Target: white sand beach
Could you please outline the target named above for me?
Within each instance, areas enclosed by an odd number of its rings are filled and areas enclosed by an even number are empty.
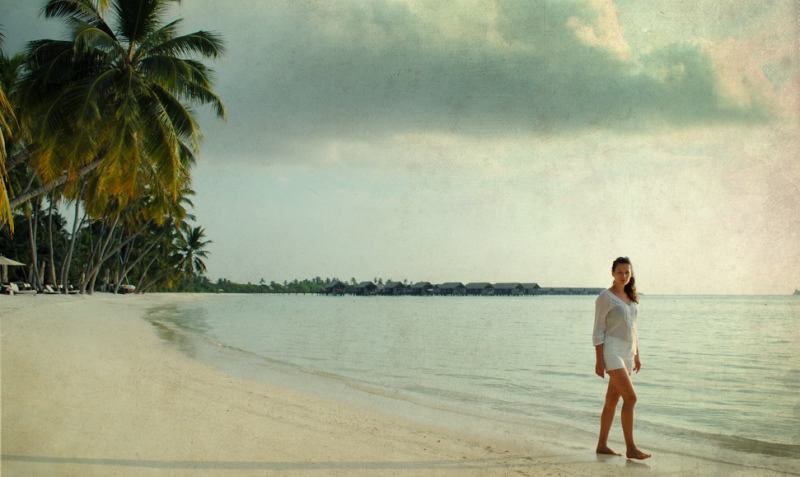
[[[753,470],[713,462],[658,454],[648,462],[638,464],[623,458],[595,456],[592,441],[564,449],[545,449],[422,425],[401,418],[263,383],[235,378],[181,354],[161,340],[152,325],[142,318],[148,308],[194,298],[190,295],[139,295],[0,297],[0,331],[2,335],[2,476],[131,476],[154,475],[184,476],[311,475],[483,476],[720,475],[753,475]]]

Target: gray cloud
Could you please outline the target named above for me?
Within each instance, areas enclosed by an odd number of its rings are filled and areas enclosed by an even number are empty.
[[[237,131],[247,137],[228,137],[226,151],[260,138],[262,152],[277,151],[286,143],[332,138],[358,139],[409,131],[421,131],[483,135],[530,133],[557,134],[597,128],[627,131],[662,127],[681,127],[709,123],[766,121],[769,108],[754,101],[747,109],[726,102],[712,60],[698,44],[668,45],[637,59],[622,59],[613,51],[584,43],[568,24],[572,17],[591,25],[599,14],[584,2],[532,2],[507,0],[497,2],[497,19],[485,25],[484,38],[440,38],[434,25],[415,15],[405,6],[383,2],[369,2],[344,10],[305,4],[277,4],[233,30],[224,32],[237,56],[232,56],[220,76],[223,97],[227,100]],[[492,28],[505,44],[485,40]]]

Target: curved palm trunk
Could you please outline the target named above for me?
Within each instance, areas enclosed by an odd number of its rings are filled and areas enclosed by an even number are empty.
[[[95,245],[91,247],[91,259],[85,264],[80,285],[79,292],[84,295],[88,288],[89,294],[93,294],[94,279],[95,275],[99,272],[100,268],[105,260],[106,251],[110,243],[114,236],[117,225],[119,221],[119,214],[114,218],[114,223],[108,228],[106,219],[101,220],[101,229]],[[108,230],[108,234],[106,237],[106,230]],[[91,282],[92,287],[88,287]]]
[[[144,292],[144,286],[145,280],[147,276],[147,271],[151,268],[153,264],[158,258],[158,254],[154,254],[153,259],[152,257],[146,266],[145,266],[143,271],[137,283],[136,287],[136,291],[135,293],[139,294]]]
[[[51,192],[50,199],[50,203],[48,219],[48,235],[50,274],[49,278],[52,285],[56,285],[56,270],[54,254],[53,233],[53,229],[52,220],[54,208],[55,194]],[[48,282],[46,278],[44,282]]]
[[[35,288],[39,289],[39,276],[38,257],[36,243],[38,227],[38,212],[37,214],[38,206],[32,210],[29,220],[29,234],[31,249],[31,274],[30,278]]]
[[[81,199],[85,190],[86,182],[82,181],[80,190],[75,202],[75,213],[73,223],[73,227],[68,249],[65,255],[63,264],[62,265],[61,284],[63,288],[61,293],[68,294],[68,275],[71,263],[71,260],[77,235],[77,231],[82,227],[87,217],[87,213],[85,212],[79,223],[78,219]]]
[[[105,262],[114,255],[126,245],[140,235],[151,225],[154,220],[150,219],[135,232],[122,241],[117,245],[100,256],[92,268],[88,272],[81,286],[81,293],[85,293],[87,282],[91,281],[93,287],[97,275]],[[109,235],[106,245],[108,244],[113,233],[113,231]],[[92,294],[92,289],[90,289],[88,294]]]
[[[65,173],[57,179],[41,186],[14,197],[9,200],[12,209],[32,199],[48,193],[58,187],[67,183],[70,177]],[[76,174],[77,178],[81,179],[101,165],[102,158],[98,158],[78,170]]]
[[[6,174],[10,171],[15,167],[20,164],[26,161],[33,153],[36,149],[34,145],[30,145],[10,158],[6,158]]]
[[[169,222],[164,228],[164,229],[158,236],[153,239],[143,252],[126,267],[122,270],[121,277],[126,277],[129,272],[157,245],[166,234],[169,230]],[[122,280],[120,279],[116,285],[115,293],[118,293]],[[137,293],[138,291],[138,284],[137,286]],[[152,264],[152,260],[150,263]]]
[[[169,274],[174,273],[174,270],[166,270],[148,282],[142,287],[141,292],[142,294],[147,292],[151,288],[155,285],[161,280],[169,275]]]
[[[117,273],[117,276],[114,281],[115,285],[114,290],[114,294],[118,293],[121,286],[122,282],[127,279],[127,274],[129,270],[128,266],[131,262],[130,258],[133,251],[136,247],[136,240],[131,242],[130,246],[126,247],[125,253],[120,258],[120,263],[121,271]]]

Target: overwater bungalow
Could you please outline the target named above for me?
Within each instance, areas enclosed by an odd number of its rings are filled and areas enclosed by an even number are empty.
[[[490,296],[494,295],[494,288],[492,284],[483,282],[479,282],[475,283],[470,283],[466,285],[466,294],[470,296]]]
[[[334,280],[325,286],[324,294],[329,295],[344,295],[346,287],[344,283],[338,280]]]
[[[494,295],[499,296],[519,296],[525,294],[525,290],[524,286],[520,283],[498,283],[494,285]]]
[[[537,283],[522,283],[524,289],[524,293],[527,295],[532,295],[536,294],[536,291],[541,288]]]
[[[438,295],[447,296],[462,296],[466,294],[466,286],[459,282],[449,282],[441,284],[435,286],[435,291]]]
[[[412,285],[408,290],[408,294],[416,296],[426,296],[434,294],[434,286],[429,282],[419,282]]]
[[[400,282],[395,282],[389,281],[384,285],[383,292],[384,295],[395,296],[404,295],[406,291],[407,287],[406,285]]]
[[[369,296],[377,294],[378,289],[377,285],[370,281],[365,281],[367,282],[362,282],[357,285],[356,289],[355,294],[361,296]]]

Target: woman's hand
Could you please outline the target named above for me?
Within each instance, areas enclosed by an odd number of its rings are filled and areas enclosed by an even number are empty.
[[[633,368],[636,373],[638,373],[641,368],[641,364],[638,353],[636,354],[634,358],[634,368]]]
[[[604,379],[605,369],[604,363],[604,359],[603,358],[599,358],[596,362],[595,371],[596,375]]]

